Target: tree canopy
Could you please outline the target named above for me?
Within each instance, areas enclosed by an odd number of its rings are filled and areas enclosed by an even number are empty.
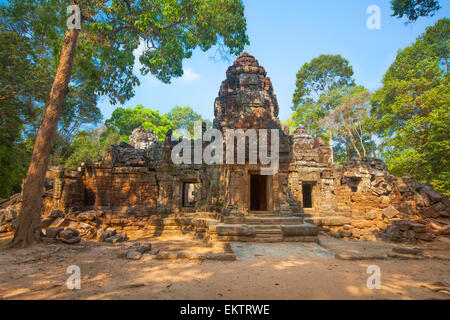
[[[384,76],[383,81],[383,87],[375,93],[372,102],[373,123],[376,131],[384,140],[386,147],[384,155],[388,166],[394,174],[403,175],[410,174],[425,182],[433,183],[438,190],[448,194],[450,187],[450,164],[448,155],[450,154],[450,86],[448,68],[450,45],[450,19],[445,18],[440,20],[433,26],[427,28],[425,33],[420,36],[413,44],[398,52],[397,57]]]
[[[332,155],[332,161],[334,161],[333,146],[333,135],[335,133],[331,122],[323,126],[325,119],[331,120],[330,114],[340,102],[346,91],[354,85],[353,74],[353,70],[348,61],[348,60],[339,55],[321,55],[304,64],[298,72],[296,79],[296,88],[293,97],[293,104],[292,109],[294,110],[293,119],[295,124],[301,125],[311,133],[315,137],[327,137],[328,142]]]
[[[136,57],[141,62],[143,74],[151,73],[165,83],[169,83],[171,78],[183,76],[182,60],[190,58],[195,48],[205,51],[215,46],[222,56],[239,54],[249,42],[246,32],[246,23],[242,0],[199,0],[187,1],[165,0],[150,1],[118,0],[111,1],[85,0],[78,3],[82,16],[81,31],[78,38],[72,72],[50,158],[50,164],[63,164],[73,152],[71,145],[81,128],[87,124],[96,124],[103,119],[97,105],[99,97],[106,96],[113,103],[123,103],[134,96],[134,87],[139,84],[139,78],[133,73]],[[0,45],[1,72],[0,131],[4,129],[9,132],[0,143],[0,197],[6,197],[13,192],[19,191],[21,181],[25,176],[36,136],[49,100],[49,94],[60,60],[60,54],[66,29],[67,9],[74,2],[65,0],[32,1],[28,0],[12,0],[0,3]],[[136,51],[141,54],[135,57]]]
[[[392,16],[396,16],[401,19],[404,15],[411,23],[415,21],[420,17],[428,16],[432,16],[441,8],[438,0],[391,0],[391,8],[393,12]]]
[[[176,105],[167,115],[168,119],[172,122],[174,129],[180,129],[185,130],[192,138],[194,135],[194,122],[199,121],[206,122],[207,126],[211,127],[211,121],[207,119],[203,119],[201,115],[195,112],[191,107],[187,106],[181,107]]]
[[[172,123],[165,114],[161,115],[159,111],[146,108],[142,105],[138,105],[132,109],[130,108],[116,108],[112,114],[111,118],[105,122],[106,127],[117,131],[121,135],[129,136],[135,128],[142,126],[147,130],[151,128],[160,139],[163,139],[168,131],[175,128]]]
[[[323,129],[318,125],[318,121],[326,116],[328,111],[334,108],[338,103],[338,98],[340,97],[339,90],[346,87],[353,85],[353,70],[348,61],[339,55],[322,55],[313,59],[309,63],[305,63],[298,72],[296,78],[296,88],[293,97],[293,101],[294,119],[296,123],[301,125],[316,137],[324,134]]]

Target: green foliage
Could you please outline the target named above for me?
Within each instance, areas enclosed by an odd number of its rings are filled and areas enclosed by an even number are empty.
[[[419,17],[428,16],[433,16],[440,8],[439,1],[435,0],[391,0],[391,8],[393,12],[392,16],[396,16],[399,18],[406,16],[410,22],[416,21]]]
[[[151,73],[167,84],[172,77],[183,76],[182,60],[190,57],[196,48],[206,51],[216,44],[222,56],[239,54],[249,42],[246,33],[246,21],[244,15],[244,7],[241,0],[194,0],[188,1],[166,0],[144,1],[114,1],[82,0],[79,4],[83,18],[68,95],[63,107],[63,114],[58,127],[58,134],[52,150],[50,164],[61,164],[74,152],[70,145],[83,124],[97,124],[102,118],[97,105],[98,96],[108,96],[112,103],[123,103],[134,96],[134,87],[140,83],[133,71],[135,62],[134,52],[141,45],[144,49],[139,57],[143,74]],[[67,8],[74,1],[62,0],[33,1],[29,0],[12,0],[0,3],[0,30],[1,36],[0,57],[2,66],[11,66],[8,70],[2,69],[0,92],[1,97],[8,96],[0,104],[1,128],[15,128],[8,135],[4,135],[6,143],[1,142],[2,151],[13,146],[17,137],[24,138],[27,145],[32,143],[37,133],[59,61],[59,56],[67,21]],[[162,127],[154,127],[159,136],[163,136],[170,124],[162,118]],[[154,114],[142,124],[150,129],[161,116]],[[0,178],[8,174],[7,164],[0,166]],[[2,181],[15,181],[10,189],[17,189],[19,179],[7,180]],[[6,152],[1,156],[4,162],[8,155],[14,153]],[[20,168],[19,172],[26,172],[26,168]],[[1,194],[7,194],[2,187]],[[19,141],[15,147],[20,148]]]
[[[372,111],[374,128],[379,135],[384,138],[386,163],[392,172],[398,175],[411,174],[421,181],[431,183],[442,193],[450,194],[449,184],[450,164],[449,158],[450,150],[450,82],[448,70],[448,54],[450,47],[450,19],[445,18],[440,20],[433,26],[427,28],[425,33],[419,37],[414,44],[400,51],[383,78],[383,87],[377,91],[372,100]]]
[[[118,144],[125,139],[117,132],[113,130],[101,129],[93,129],[86,131],[80,131],[76,134],[72,143],[70,146],[70,155],[65,162],[64,166],[68,169],[75,170],[79,167],[82,162],[98,161],[103,156],[105,149],[114,144]]]
[[[193,121],[203,120],[200,115],[196,113],[189,107],[175,107],[167,114],[162,115],[156,110],[145,108],[140,104],[134,108],[116,108],[110,119],[106,120],[105,124],[105,128],[85,131],[81,131],[76,134],[72,143],[68,149],[69,156],[65,162],[65,167],[71,169],[75,169],[79,166],[81,162],[96,161],[102,156],[106,148],[121,141],[128,142],[131,134],[133,130],[141,126],[147,129],[152,129],[159,138],[163,141],[169,129],[170,130],[180,128],[188,130],[193,130]]]
[[[23,120],[29,117],[31,113],[29,100],[34,88],[35,83],[34,72],[34,67],[30,60],[30,49],[29,42],[18,34],[0,29],[0,197],[7,198],[11,193],[20,191],[21,180],[25,177],[27,163],[30,159],[30,151],[27,144],[22,138],[23,124]]]
[[[170,130],[174,128],[172,122],[168,119],[167,115],[162,115],[156,110],[145,108],[141,105],[139,105],[134,108],[116,108],[111,117],[105,123],[106,127],[117,131],[120,135],[129,136],[133,130],[141,126],[147,130],[152,129],[157,136],[162,140],[164,140],[166,133]]]
[[[28,163],[31,159],[31,150],[25,142],[16,142],[10,146],[1,144],[0,147],[0,198],[8,198],[11,194],[20,192],[21,181],[25,178]]]
[[[324,137],[325,132],[319,124],[319,120],[325,118],[330,110],[334,109],[339,103],[341,96],[341,91],[353,85],[354,82],[352,78],[353,72],[352,68],[347,60],[339,55],[322,55],[313,59],[309,63],[305,63],[297,73],[296,88],[293,97],[293,108],[294,112],[293,119],[296,124],[304,127],[314,136],[320,136]]]
[[[342,163],[354,157],[360,158],[368,156],[373,150],[375,144],[372,138],[372,134],[369,116],[370,99],[371,95],[369,91],[362,86],[353,86],[344,89],[342,88],[335,93],[338,104],[334,109],[329,111],[327,116],[318,122],[334,135],[334,144],[333,144],[335,160],[338,163]]]
[[[172,122],[174,129],[180,129],[186,131],[192,138],[194,135],[194,122],[201,121],[206,123],[207,127],[211,127],[211,120],[203,119],[200,114],[196,113],[191,107],[187,106],[181,107],[176,105],[167,115],[168,119]]]

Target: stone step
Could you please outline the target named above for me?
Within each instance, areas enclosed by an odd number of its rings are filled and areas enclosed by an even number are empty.
[[[292,224],[300,224],[304,221],[301,217],[295,216],[286,217],[278,216],[247,216],[243,217],[225,217],[223,223],[228,224],[236,224],[259,225],[271,225]]]
[[[258,236],[264,234],[264,235],[271,234],[282,234],[281,228],[275,229],[275,228],[273,229],[266,229],[256,230],[256,236]]]
[[[301,224],[303,221],[303,219],[299,217],[245,217],[244,222],[245,223],[251,225],[282,225],[297,224]]]
[[[262,216],[267,216],[274,215],[274,212],[272,211],[249,211],[249,215]]]
[[[320,217],[305,217],[304,220],[307,223],[316,224],[314,225],[321,226],[340,226],[351,223],[351,218],[342,216],[332,216],[324,217],[318,216]]]
[[[256,236],[253,241],[258,242],[264,243],[281,242],[283,241],[283,237],[282,234],[278,234],[278,235],[263,236],[259,235]]]
[[[277,230],[281,230],[280,225],[254,225],[255,229],[255,230],[259,231],[257,230],[272,230],[276,229]]]
[[[304,224],[294,225],[282,225],[281,228],[283,235],[288,236],[317,236],[319,232],[319,228],[316,225],[308,223],[302,223]]]

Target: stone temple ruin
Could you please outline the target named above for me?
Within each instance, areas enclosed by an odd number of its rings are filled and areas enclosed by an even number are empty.
[[[123,143],[109,147],[100,161],[82,164],[78,171],[69,171],[62,168],[52,168],[47,172],[48,186],[44,199],[43,227],[63,228],[70,227],[79,230],[83,237],[118,240],[126,236],[132,238],[173,234],[185,234],[219,243],[234,241],[278,242],[283,241],[315,242],[320,229],[337,237],[371,240],[381,238],[394,241],[431,241],[437,237],[449,237],[450,201],[426,184],[418,183],[410,177],[397,178],[389,174],[382,161],[370,158],[352,160],[343,166],[330,163],[330,149],[320,139],[314,139],[300,126],[291,135],[286,128],[282,128],[278,116],[279,108],[272,84],[264,69],[253,56],[243,53],[228,69],[214,105],[215,118],[212,127],[222,131],[229,129],[279,129],[279,171],[272,175],[260,175],[261,164],[185,164],[175,165],[171,159],[171,152],[176,144],[168,136],[162,142],[150,131],[139,128],[134,130],[129,144]],[[10,199],[4,212],[2,231],[14,230],[14,210],[20,210],[20,199]]]

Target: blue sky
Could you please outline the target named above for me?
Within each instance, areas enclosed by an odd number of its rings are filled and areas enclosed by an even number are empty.
[[[245,50],[256,57],[260,64],[264,66],[273,84],[280,108],[279,118],[284,122],[291,114],[291,101],[295,86],[296,73],[303,64],[322,54],[340,54],[347,59],[353,67],[355,81],[373,91],[380,87],[383,75],[395,58],[397,51],[411,44],[429,26],[444,17],[450,17],[450,3],[446,0],[440,1],[443,8],[433,17],[420,18],[413,24],[405,25],[406,19],[392,18],[389,0],[281,0],[277,1],[259,0],[244,0],[250,44]],[[232,61],[214,61],[213,57],[215,52],[214,48],[205,53],[196,49],[192,58],[184,62],[185,75],[181,78],[173,80],[171,84],[164,84],[149,75],[140,77],[141,85],[135,89],[135,97],[123,105],[110,105],[107,98],[100,99],[99,106],[105,119],[109,118],[115,107],[133,107],[138,104],[166,113],[175,105],[188,105],[205,118],[214,119],[214,101],[218,93],[221,82],[225,79],[225,71]],[[381,30],[370,30],[365,26],[369,16],[366,12],[369,5],[378,5],[381,10]]]

